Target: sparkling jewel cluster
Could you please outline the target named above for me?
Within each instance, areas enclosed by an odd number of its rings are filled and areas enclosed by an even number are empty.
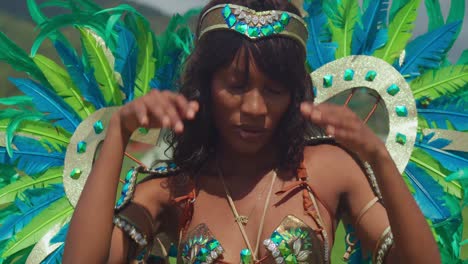
[[[311,246],[312,246],[308,232],[299,228],[295,229],[291,229],[287,231],[282,234],[276,231],[273,233],[269,239],[264,240],[263,244],[271,253],[274,258],[276,263],[281,264],[283,263],[288,264],[294,264],[298,263],[302,264],[306,264],[308,258],[311,253]]]
[[[123,219],[118,216],[114,216],[113,221],[114,224],[122,230],[126,232],[139,246],[143,247],[147,245],[148,243],[144,235],[143,235],[138,231],[137,231],[135,227]]]
[[[221,246],[218,240],[214,239],[209,240],[202,236],[198,236],[191,239],[185,244],[183,248],[182,257],[185,263],[203,264],[207,264],[214,263],[216,259],[220,257],[224,250]]]
[[[251,10],[246,10],[239,8],[232,8],[227,4],[222,10],[222,15],[228,27],[232,28],[241,33],[253,38],[281,33],[289,23],[291,18],[291,17],[287,12],[280,13],[276,11],[269,11],[257,13]]]

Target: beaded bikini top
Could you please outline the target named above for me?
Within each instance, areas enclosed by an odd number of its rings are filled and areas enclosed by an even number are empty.
[[[317,197],[308,183],[305,169],[300,168],[297,181],[275,194],[285,194],[298,189],[302,189],[305,212],[312,217],[318,228],[312,228],[293,215],[289,215],[284,218],[276,229],[272,232],[271,236],[263,240],[263,245],[270,254],[261,257],[257,263],[299,263],[308,264],[329,263],[329,250],[328,237],[324,227],[316,201]],[[213,263],[229,263],[222,260],[222,256],[225,250],[221,244],[215,237],[206,224],[200,224],[186,234],[185,232],[190,224],[191,216],[193,213],[193,205],[195,192],[194,192],[177,200],[180,202],[186,201],[184,208],[185,218],[181,220],[182,228],[182,237],[186,237],[181,242],[179,248],[179,262],[192,264]],[[241,263],[251,263],[251,256],[248,256],[247,252],[241,252]]]

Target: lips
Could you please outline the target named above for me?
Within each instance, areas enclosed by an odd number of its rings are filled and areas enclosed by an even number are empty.
[[[236,127],[236,131],[242,139],[247,140],[255,140],[260,138],[265,135],[266,131],[266,129],[262,127],[248,126],[242,125]]]

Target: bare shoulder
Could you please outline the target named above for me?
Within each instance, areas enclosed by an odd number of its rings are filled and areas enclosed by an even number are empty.
[[[320,144],[322,145],[309,146],[304,149],[304,162],[307,170],[318,174],[331,181],[339,182],[344,184],[354,177],[359,177],[362,175],[362,171],[355,157],[349,152],[337,146],[328,144]]]

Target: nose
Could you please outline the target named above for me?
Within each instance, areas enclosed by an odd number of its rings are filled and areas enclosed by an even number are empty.
[[[257,88],[253,88],[244,93],[242,97],[241,113],[251,116],[265,116],[267,113],[267,107],[264,96],[262,95],[261,91]]]

